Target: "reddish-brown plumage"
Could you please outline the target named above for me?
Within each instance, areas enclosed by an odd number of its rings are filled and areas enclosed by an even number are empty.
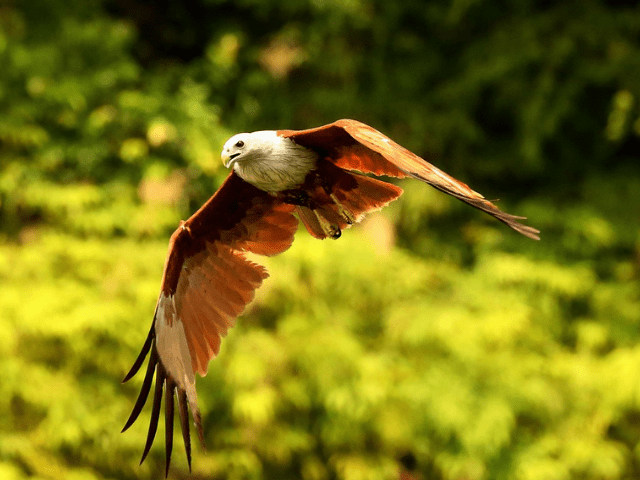
[[[341,232],[366,214],[381,208],[401,195],[402,188],[364,175],[417,178],[489,214],[526,236],[537,239],[537,230],[517,222],[522,218],[504,213],[477,193],[369,126],[353,120],[340,120],[328,125],[304,131],[280,130],[275,135],[293,140],[291,151],[306,156],[305,163],[298,163],[299,172],[308,172],[303,182],[296,180],[294,189],[262,191],[232,172],[214,195],[191,217],[180,225],[171,238],[153,325],[142,351],[125,379],[129,379],[138,371],[149,351],[151,355],[141,392],[123,431],[136,420],[147,398],[155,371],[156,383],[149,431],[143,456],[144,460],[154,439],[158,421],[163,388],[166,383],[166,419],[172,419],[174,410],[174,390],[178,398],[182,431],[189,464],[191,458],[187,404],[191,410],[201,442],[203,437],[195,391],[195,374],[205,375],[210,360],[218,354],[222,338],[254,296],[255,291],[268,275],[264,268],[245,258],[244,252],[270,256],[284,252],[291,246],[298,224],[295,212],[310,234],[317,238],[339,237]],[[172,429],[166,428],[166,467],[168,471],[172,446]],[[279,168],[290,166],[278,156]],[[228,152],[228,162],[241,154]],[[273,132],[258,136],[263,143]],[[244,143],[233,140],[235,147],[242,148]],[[293,152],[287,160],[297,161]]]
[[[344,119],[322,127],[302,131],[282,130],[277,133],[283,137],[290,138],[300,145],[321,150],[326,158],[339,168],[380,176],[388,176],[400,178],[409,176],[425,182],[443,192],[453,196],[458,199],[493,216],[518,232],[532,239],[539,239],[537,230],[519,223],[524,218],[505,213],[478,193],[474,191],[465,184],[455,179],[395,142],[370,126],[354,120]]]

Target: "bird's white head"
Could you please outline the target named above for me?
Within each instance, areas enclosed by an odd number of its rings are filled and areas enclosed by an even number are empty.
[[[271,154],[276,144],[279,143],[279,138],[274,131],[260,131],[258,132],[237,134],[228,139],[223,148],[221,155],[222,161],[226,168],[231,168],[237,163],[243,163],[266,158]]]
[[[232,168],[242,178],[262,190],[274,192],[294,188],[303,183],[307,174],[314,168],[318,156],[315,152],[297,144],[290,139],[277,135],[277,131],[259,131],[251,133],[242,133],[232,136],[224,145],[221,156],[223,164],[228,168]]]

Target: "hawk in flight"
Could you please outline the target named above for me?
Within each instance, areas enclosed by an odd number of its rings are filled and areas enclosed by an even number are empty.
[[[203,434],[195,387],[195,374],[205,375],[210,360],[218,354],[222,338],[254,296],[254,292],[268,275],[265,268],[247,259],[244,252],[270,256],[285,252],[291,245],[300,219],[310,234],[319,239],[340,237],[342,230],[361,220],[366,213],[378,210],[400,196],[402,188],[366,175],[415,178],[496,218],[517,232],[537,241],[539,231],[519,222],[524,218],[505,213],[481,195],[367,125],[354,120],[343,119],[320,127],[301,131],[287,130],[241,133],[230,138],[223,147],[222,159],[226,167],[233,169],[220,188],[195,214],[181,224],[171,237],[158,300],[151,329],[140,354],[124,380],[128,380],[136,374],[150,353],[150,358],[139,396],[123,431],[130,427],[142,410],[155,380],[150,426],[141,462],[145,459],[155,438],[163,395],[165,399],[166,445],[166,474],[169,470],[173,441],[173,420],[176,401],[188,463],[191,468],[191,448],[189,426],[189,409],[201,442]]]

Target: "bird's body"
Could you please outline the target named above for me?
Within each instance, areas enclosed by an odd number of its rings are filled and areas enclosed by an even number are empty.
[[[167,473],[172,449],[174,402],[177,397],[184,442],[190,464],[189,408],[201,441],[203,436],[195,389],[195,373],[205,375],[209,361],[218,354],[221,341],[268,274],[263,267],[245,258],[244,252],[270,256],[281,253],[290,247],[300,219],[315,238],[338,238],[343,230],[362,219],[365,214],[379,209],[400,196],[402,188],[366,175],[416,178],[493,216],[525,236],[538,240],[538,231],[519,222],[522,218],[505,213],[463,183],[456,180],[369,126],[353,120],[340,120],[331,124],[304,131],[282,130],[237,134],[226,142],[222,154],[225,165],[234,169],[213,197],[175,231],[170,240],[161,289],[151,330],[142,351],[125,380],[130,379],[140,368],[147,354],[151,352],[143,387],[124,430],[136,420],[148,396],[155,373],[156,381],[149,433],[143,455],[144,460],[154,440],[165,386],[166,439]]]

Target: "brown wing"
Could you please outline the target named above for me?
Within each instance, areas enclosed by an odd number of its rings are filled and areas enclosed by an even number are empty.
[[[249,252],[264,255],[277,255],[291,246],[298,222],[293,213],[293,207],[250,185],[232,172],[220,188],[203,207],[177,229],[171,238],[159,297],[151,330],[140,354],[124,381],[133,377],[140,368],[147,354],[151,352],[149,363],[140,394],[123,431],[130,427],[137,418],[145,403],[151,388],[155,370],[156,382],[149,431],[141,462],[145,459],[154,440],[159,418],[163,392],[165,387],[166,473],[169,469],[173,440],[174,392],[178,400],[179,414],[188,462],[191,468],[191,451],[188,412],[190,408],[201,442],[203,435],[195,388],[195,373],[205,376],[209,361],[218,354],[221,340],[254,296],[254,292],[268,275],[265,268],[246,259],[242,253]]]
[[[279,135],[290,138],[299,144],[317,150],[339,167],[380,176],[404,177],[409,176],[425,182],[440,190],[493,216],[518,232],[530,238],[539,240],[539,230],[522,224],[518,221],[526,218],[507,214],[466,185],[445,173],[368,125],[354,120],[343,119],[330,124],[312,129],[299,131],[288,130],[278,131]]]

